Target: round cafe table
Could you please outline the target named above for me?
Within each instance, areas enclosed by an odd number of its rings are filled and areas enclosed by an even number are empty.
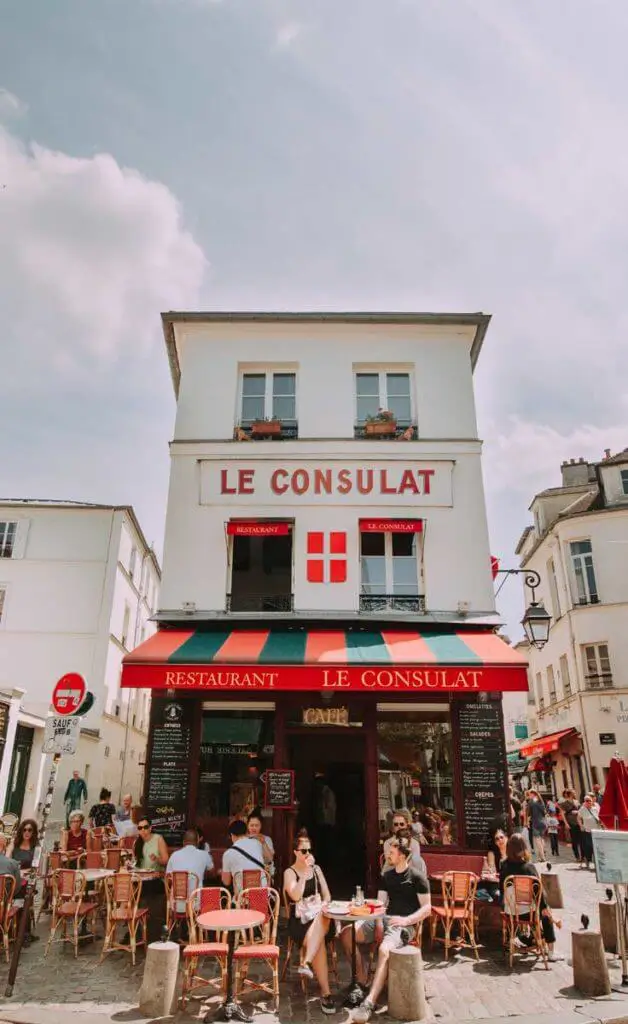
[[[221,1005],[218,1016],[214,1019],[225,1021],[237,1020],[245,1024],[251,1024],[253,1017],[247,1016],[233,997],[233,981],[232,968],[236,934],[243,930],[256,927],[263,924],[265,919],[263,913],[257,911],[241,909],[211,911],[198,915],[197,922],[203,929],[220,933],[228,932],[227,983],[226,1001]]]
[[[92,869],[79,869],[80,873],[85,877],[87,883],[99,882],[105,879],[105,878],[113,876],[116,872],[112,869],[98,868]]]
[[[354,1008],[360,1005],[365,997],[357,981],[357,945],[356,924],[384,917],[386,913],[386,907],[372,908],[370,915],[357,915],[348,913],[333,913],[323,906],[323,915],[333,921],[352,924],[351,967],[351,985],[344,1004],[346,1008]]]

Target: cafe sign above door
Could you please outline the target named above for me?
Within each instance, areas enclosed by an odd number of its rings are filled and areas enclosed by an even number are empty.
[[[418,461],[401,457],[383,462],[360,462],[342,458],[320,462],[307,462],[295,459],[280,462],[239,459],[222,460],[206,459],[200,461],[200,503],[206,505],[224,504],[233,506],[262,505],[284,506],[297,505],[378,505],[450,507],[453,503],[452,492],[453,461],[449,460]]]

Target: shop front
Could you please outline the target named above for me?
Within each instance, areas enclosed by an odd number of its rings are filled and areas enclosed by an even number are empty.
[[[214,850],[226,847],[228,821],[260,806],[275,844],[279,869],[287,865],[296,829],[307,827],[317,854],[336,892],[361,882],[375,887],[382,841],[389,831],[393,815],[404,807],[412,812],[424,846],[446,853],[484,848],[491,822],[508,817],[508,783],[501,700],[502,692],[528,689],[524,658],[490,631],[331,629],[313,624],[271,629],[163,629],[125,658],[122,686],[152,688],[153,696],[144,799],[157,827],[176,846],[186,825],[199,824]]]

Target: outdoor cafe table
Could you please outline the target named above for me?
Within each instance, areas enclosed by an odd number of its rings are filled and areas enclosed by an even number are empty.
[[[215,1019],[226,1021],[237,1020],[246,1024],[250,1024],[253,1018],[246,1015],[240,1006],[233,997],[233,987],[232,968],[236,934],[241,931],[262,925],[265,919],[263,913],[257,911],[241,909],[209,911],[197,916],[197,922],[202,929],[221,933],[228,932],[227,983],[226,999],[220,1008],[220,1015]]]
[[[352,924],[351,971],[351,985],[344,1005],[349,1008],[354,1008],[360,1005],[364,999],[364,995],[357,982],[357,946],[356,925],[369,920],[379,919],[385,916],[386,910],[384,906],[372,908],[370,915],[359,915],[347,913],[333,913],[324,904],[322,913],[331,920],[339,922]]]

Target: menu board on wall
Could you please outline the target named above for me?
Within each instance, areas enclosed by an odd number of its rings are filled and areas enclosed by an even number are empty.
[[[148,774],[146,790],[147,812],[153,823],[154,830],[163,835],[169,846],[180,846],[187,822],[187,805],[190,777],[190,758],[194,702],[190,701],[153,698],[154,723],[148,753]]]
[[[506,756],[501,703],[492,700],[487,702],[462,703],[458,709],[462,771],[462,784],[467,845],[474,848],[486,848],[489,831],[496,819],[508,820]]]
[[[267,808],[282,809],[291,809],[294,804],[294,770],[270,769],[265,772],[265,796],[264,803]]]

